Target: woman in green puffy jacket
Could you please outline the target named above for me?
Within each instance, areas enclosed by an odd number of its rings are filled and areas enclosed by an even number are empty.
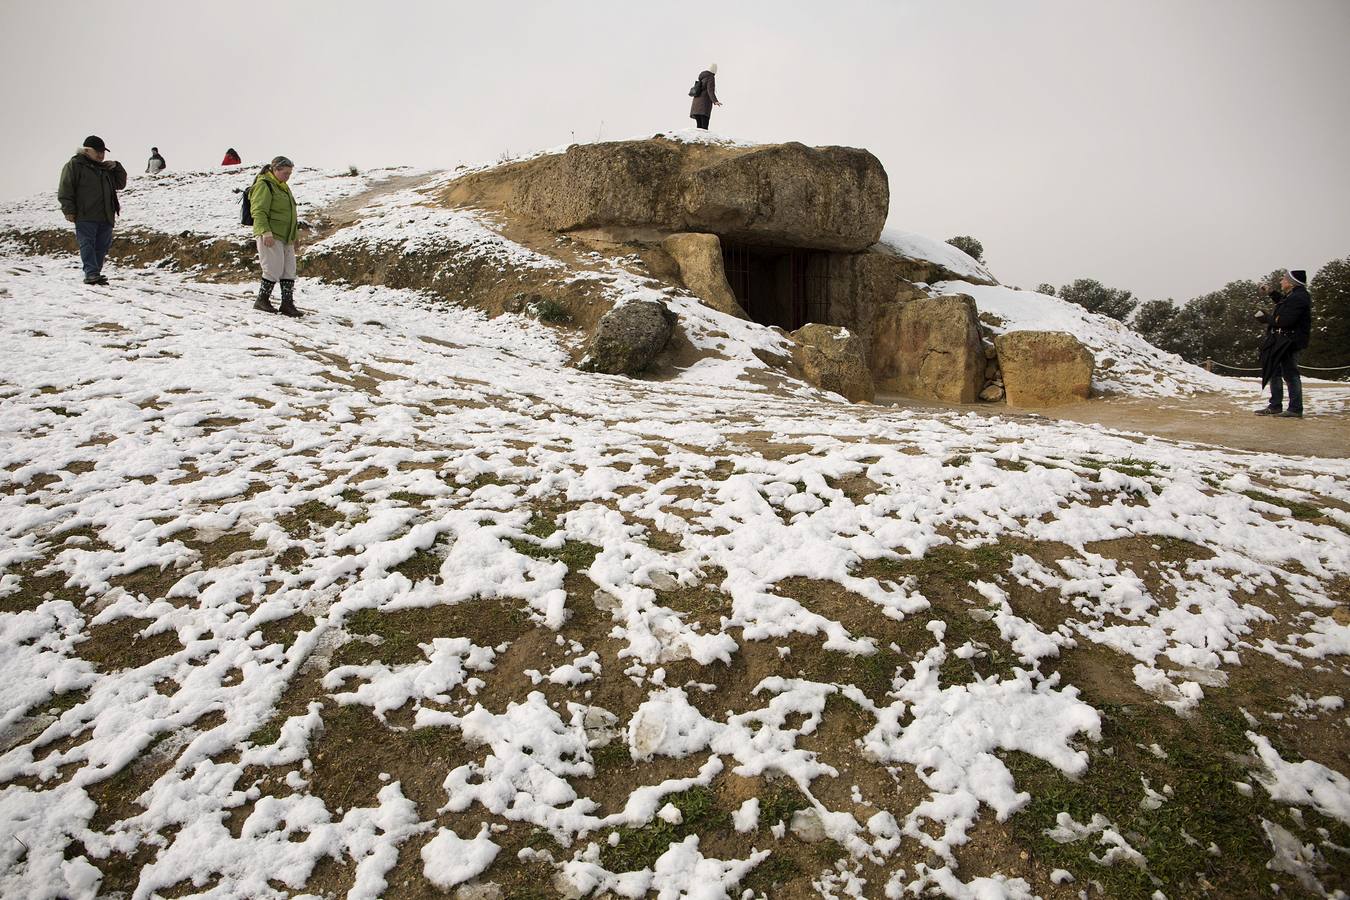
[[[294,163],[285,156],[277,156],[262,169],[249,191],[249,200],[262,272],[262,278],[255,309],[299,318],[302,314],[294,305],[294,287],[296,275],[296,242],[298,235],[298,221],[296,203],[288,182],[294,170]],[[272,290],[279,283],[281,287],[281,303],[279,311],[270,302]]]

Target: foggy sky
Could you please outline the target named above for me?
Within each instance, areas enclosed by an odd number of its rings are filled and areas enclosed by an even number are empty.
[[[100,2],[0,0],[0,200],[55,190],[60,167],[89,132],[101,135],[134,176],[157,144],[172,170],[215,165],[231,145],[252,165],[284,152],[303,166],[449,166],[578,141],[637,137],[689,126],[687,88],[702,67],[720,64],[712,130],[741,139],[863,146],[879,156],[891,179],[891,225],[942,239],[968,233],[983,241],[989,266],[1005,283],[1025,286],[1089,276],[1151,298],[1187,298],[1283,266],[1312,270],[1350,250],[1350,0],[923,0],[919,2],[383,2]]]

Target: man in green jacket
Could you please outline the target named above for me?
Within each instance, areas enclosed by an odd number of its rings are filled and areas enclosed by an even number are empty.
[[[296,275],[296,242],[298,235],[298,222],[296,202],[288,184],[295,164],[286,156],[278,156],[265,166],[250,188],[249,200],[262,274],[261,285],[254,309],[298,318],[303,314],[295,307],[293,294]],[[273,288],[278,282],[281,287],[281,305],[279,310],[271,305],[270,298]]]
[[[113,226],[120,207],[116,193],[127,185],[127,173],[120,163],[106,159],[107,147],[100,137],[92,135],[86,138],[81,149],[63,168],[58,189],[58,200],[65,218],[74,225],[82,263],[85,284],[107,284],[108,280],[101,272],[111,243]]]

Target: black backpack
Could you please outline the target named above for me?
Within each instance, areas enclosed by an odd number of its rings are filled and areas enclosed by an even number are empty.
[[[251,195],[252,185],[250,188],[242,191],[240,223],[245,226],[252,226],[254,221],[251,210]],[[262,181],[268,188],[269,192],[272,190],[267,182]],[[255,179],[254,185],[261,179]]]
[[[690,89],[689,96],[696,98],[702,96],[705,90],[705,85],[701,78],[699,78]]]

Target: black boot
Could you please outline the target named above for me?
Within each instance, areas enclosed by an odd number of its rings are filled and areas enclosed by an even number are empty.
[[[304,315],[294,305],[294,300],[293,296],[295,281],[292,279],[283,279],[280,281],[281,291],[281,303],[279,312],[283,315],[291,317],[298,318]]]
[[[277,309],[271,304],[270,299],[271,294],[276,282],[263,278],[261,282],[257,299],[253,307],[254,309],[271,313],[276,313]]]

